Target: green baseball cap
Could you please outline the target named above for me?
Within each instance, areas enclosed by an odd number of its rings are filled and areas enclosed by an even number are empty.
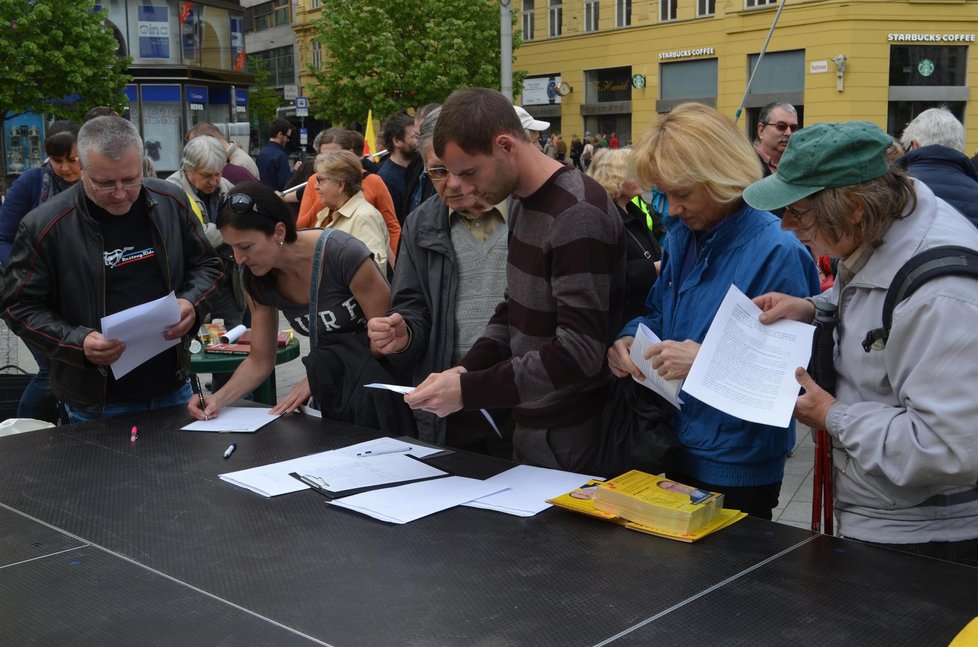
[[[868,122],[843,122],[839,123],[820,123],[807,127],[792,135],[775,173],[751,185],[744,190],[743,198],[751,207],[768,211],[784,207],[826,188],[856,185],[883,176],[889,169],[886,152],[894,140],[875,124]]]

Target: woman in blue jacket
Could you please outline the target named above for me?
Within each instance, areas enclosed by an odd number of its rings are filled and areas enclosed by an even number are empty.
[[[47,159],[42,166],[26,171],[12,184],[0,209],[0,264],[7,266],[12,245],[20,221],[32,210],[77,182],[80,178],[81,169],[75,143],[79,127],[71,121],[57,121],[48,128],[45,143]],[[23,393],[17,409],[17,416],[57,422],[57,402],[50,390],[47,359],[40,351],[29,345],[28,346],[38,365],[38,371]]]
[[[689,102],[664,115],[636,148],[637,175],[645,186],[657,185],[668,197],[670,216],[676,220],[666,239],[661,272],[647,299],[648,315],[629,321],[608,353],[608,362],[615,376],[645,378],[628,356],[638,323],[644,323],[664,341],[650,350],[653,367],[666,379],[685,379],[722,300],[732,283],[750,298],[775,290],[803,297],[819,293],[818,272],[810,254],[792,235],[781,230],[779,220],[769,212],[755,210],[743,203],[742,190],[762,177],[761,165],[749,143],[730,120],[711,107]],[[672,423],[681,447],[667,466],[667,477],[692,486],[725,493],[725,507],[742,510],[754,516],[770,519],[777,504],[786,456],[795,443],[794,424],[781,428],[744,421],[724,413],[684,394],[684,404]]]

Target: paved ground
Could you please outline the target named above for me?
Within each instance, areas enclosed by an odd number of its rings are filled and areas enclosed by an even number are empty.
[[[808,428],[800,428],[797,433],[798,439],[791,458],[787,461],[779,504],[774,513],[774,521],[806,529],[810,528],[813,481],[813,469],[814,445]],[[304,377],[304,366],[298,359],[277,367],[276,372],[277,396],[280,398],[287,394],[295,382]],[[37,370],[33,358],[21,342],[18,353],[19,365],[29,371]],[[308,351],[308,338],[300,335],[296,335],[300,342],[301,356],[305,356]],[[285,329],[290,326],[282,317],[279,329]],[[202,382],[210,380],[202,377]]]

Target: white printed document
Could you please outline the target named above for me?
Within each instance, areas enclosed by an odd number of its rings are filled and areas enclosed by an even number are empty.
[[[181,430],[192,431],[201,431],[225,433],[231,432],[244,433],[253,433],[265,425],[278,418],[280,414],[273,415],[269,414],[270,408],[252,407],[231,407],[223,407],[217,415],[206,420],[198,420],[181,428]]]
[[[679,392],[682,387],[683,381],[679,379],[664,379],[652,366],[652,361],[645,358],[645,354],[651,346],[662,343],[661,339],[643,323],[639,323],[630,351],[630,357],[635,366],[646,376],[644,381],[632,378],[637,383],[659,394],[677,409],[681,409],[682,401],[679,397]]]
[[[527,465],[519,465],[485,480],[485,482],[506,489],[490,495],[464,504],[466,506],[486,509],[524,517],[532,516],[552,506],[546,501],[582,486],[592,479],[603,480],[598,477]]]
[[[491,494],[501,489],[498,485],[491,484],[487,481],[456,476],[449,476],[444,478],[424,481],[366,492],[330,501],[330,505],[346,508],[388,523],[404,524],[429,515]]]
[[[180,311],[174,292],[170,293],[164,297],[111,314],[101,319],[101,333],[106,340],[120,340],[127,346],[122,354],[111,366],[113,377],[119,379],[134,369],[165,350],[179,344],[180,338],[165,340],[164,335],[166,329],[180,322]]]
[[[683,386],[684,391],[703,402],[740,419],[780,427],[788,427],[800,388],[794,375],[796,367],[807,367],[811,354],[814,326],[784,319],[768,326],[757,321],[762,310],[732,284],[711,325]]]

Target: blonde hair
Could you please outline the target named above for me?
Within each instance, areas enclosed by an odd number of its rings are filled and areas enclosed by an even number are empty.
[[[600,149],[594,153],[587,175],[593,178],[606,190],[613,201],[617,203],[621,195],[621,189],[625,181],[636,179],[635,162],[635,152],[630,148],[612,149]]]
[[[347,150],[342,150],[318,154],[315,160],[314,169],[317,174],[321,173],[335,181],[343,181],[347,194],[351,197],[361,190],[361,186],[363,169],[357,155]]]
[[[733,122],[714,108],[698,103],[683,103],[661,118],[641,139],[636,149],[636,170],[641,186],[701,188],[714,203],[729,204],[740,199],[745,188],[763,177],[761,163],[755,151],[743,134],[739,132]]]

